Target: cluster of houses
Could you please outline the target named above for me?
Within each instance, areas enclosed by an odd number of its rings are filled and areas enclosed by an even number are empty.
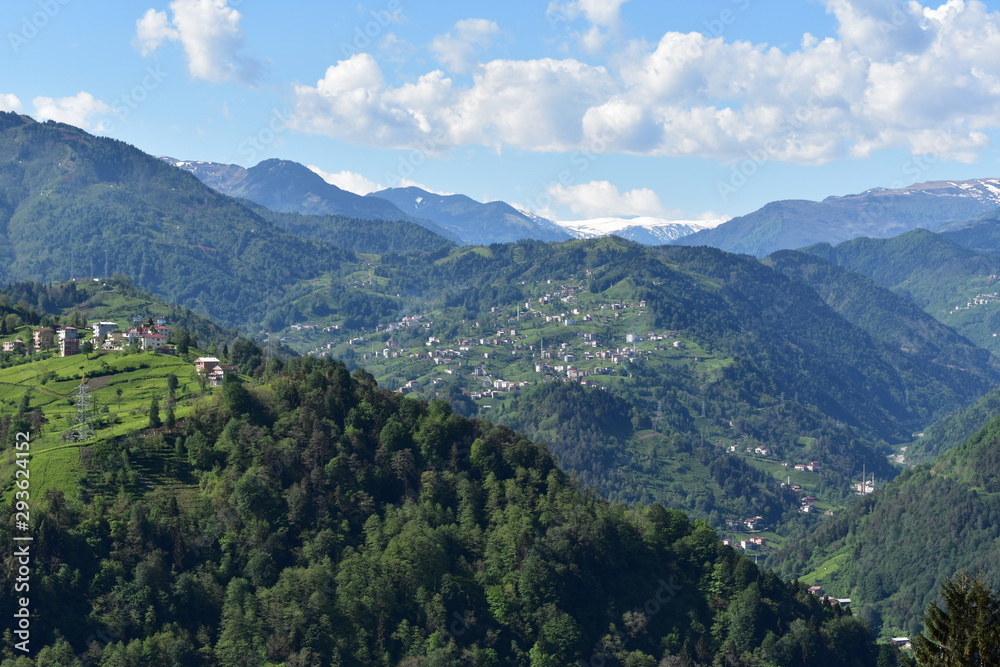
[[[645,313],[647,301],[599,303],[583,306],[580,302],[587,283],[557,286],[550,280],[544,294],[527,298],[517,305],[516,317],[513,308],[497,305],[488,309],[494,315],[505,313],[511,316],[497,321],[497,329],[475,334],[468,332],[445,343],[431,332],[435,321],[426,314],[409,315],[375,328],[376,334],[422,327],[428,334],[423,351],[402,349],[392,340],[375,344],[361,355],[363,361],[406,358],[431,360],[435,366],[445,367],[432,372],[455,376],[464,366],[482,386],[479,390],[466,390],[473,399],[495,397],[499,393],[514,391],[534,382],[517,381],[490,375],[484,367],[504,349],[513,357],[530,359],[541,381],[561,379],[589,385],[591,376],[609,373],[615,365],[637,361],[653,352],[638,348],[638,343],[645,341],[658,342],[657,349],[683,349],[684,344],[676,338],[678,332],[627,333],[625,347],[611,347],[594,332],[581,331],[582,345],[562,342],[548,345],[528,338],[537,336],[538,324],[526,322],[532,320],[571,326],[590,321],[605,321],[609,323],[638,309],[640,315]],[[345,342],[351,346],[369,345],[363,336],[349,339],[332,340],[309,352],[321,356],[332,354]],[[295,331],[320,330],[328,334],[344,333],[338,325],[319,327],[310,323],[294,326]],[[403,393],[414,391],[420,385],[438,383],[429,378],[411,379],[396,391]],[[480,329],[479,321],[467,323],[474,329]]]
[[[141,316],[133,316],[131,329],[120,332],[118,322],[102,321],[91,324],[92,333],[91,340],[95,349],[109,350],[121,350],[134,344],[147,351],[151,350],[164,354],[175,354],[175,348],[167,343],[169,333],[166,318],[158,317],[150,324],[146,324]],[[33,329],[31,342],[36,350],[44,350],[58,347],[62,357],[80,354],[81,330],[71,326],[54,326]],[[196,369],[205,376],[210,386],[221,386],[227,376],[238,373],[238,366],[223,364],[217,357],[198,357],[194,362]],[[2,343],[2,351],[7,352],[23,351],[26,346],[21,339]]]
[[[819,597],[824,602],[831,605],[837,604],[842,607],[846,607],[852,603],[851,598],[836,598],[826,595],[822,586],[817,585],[809,588],[810,593]]]
[[[756,516],[745,519],[725,519],[726,527],[730,530],[744,530],[754,532],[758,532],[764,530],[766,526],[763,517],[759,516]]]
[[[766,545],[767,538],[762,536],[754,536],[737,541],[731,538],[724,538],[722,541],[725,546],[737,546],[745,551],[754,551]]]
[[[94,323],[94,339],[101,344],[102,349],[109,350],[120,350],[130,346],[136,344],[143,350],[154,350],[159,353],[174,354],[174,348],[167,345],[169,329],[164,318],[158,318],[153,325],[146,325],[139,323],[128,331],[118,331],[115,323],[109,322]]]
[[[785,467],[792,467],[797,471],[820,472],[821,468],[821,464],[816,461],[805,463],[792,464],[784,460],[781,465]],[[749,455],[754,455],[762,457],[770,457],[772,453],[769,447],[763,445],[759,445],[755,447],[745,446],[745,453]],[[728,446],[729,451],[736,454],[740,449],[740,445],[733,444]],[[720,445],[725,444],[720,442]]]
[[[768,457],[771,455],[771,451],[766,445],[758,445],[760,446],[752,447],[749,446],[745,447],[745,454],[751,454],[763,457]],[[729,452],[735,453],[739,451],[740,445],[733,444],[728,447]],[[725,445],[721,441],[719,445]]]
[[[126,331],[119,331],[119,323],[105,321],[93,323],[90,327],[92,331],[91,341],[96,349],[111,350],[121,350],[136,343],[144,350],[154,350],[160,353],[173,354],[175,349],[167,344],[169,332],[165,318],[157,318],[154,324],[149,325],[143,324],[143,318],[135,315],[132,319],[133,327]],[[84,332],[74,326],[56,326],[33,329],[32,336],[33,350],[45,350],[57,347],[62,357],[72,356],[80,353],[80,347]],[[19,340],[3,343],[3,351],[10,352],[24,347],[23,341]]]
[[[210,386],[221,386],[227,376],[238,374],[238,366],[232,365],[222,364],[218,358],[208,356],[195,359],[194,364],[198,372],[204,375],[207,379]]]
[[[967,310],[977,306],[984,306],[998,299],[998,293],[991,293],[989,294],[978,294],[967,302],[965,306],[955,306],[952,311]]]
[[[65,327],[51,327],[35,329],[32,338],[33,350],[45,350],[54,347],[58,347],[60,351],[60,356],[64,357],[79,354],[80,350],[80,342],[79,331],[74,327],[69,326]],[[23,347],[23,342],[19,339],[11,343],[4,343],[4,351],[14,351],[19,345]]]

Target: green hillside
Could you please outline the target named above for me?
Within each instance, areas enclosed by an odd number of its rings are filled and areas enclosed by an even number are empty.
[[[40,282],[109,275],[119,271],[131,277],[139,287],[228,325],[249,326],[261,322],[272,309],[283,305],[295,283],[354,259],[350,252],[300,239],[279,229],[237,203],[201,184],[195,177],[121,142],[93,136],[71,126],[50,122],[43,124],[13,113],[1,113],[0,122],[0,282],[27,280]]]
[[[1000,312],[1000,302],[998,282],[1000,275],[1000,256],[980,254],[940,235],[924,230],[916,230],[890,239],[858,238],[833,247],[823,244],[807,247],[803,251],[871,278],[880,285],[910,299],[929,314],[977,345],[995,352],[1000,349]]]
[[[88,462],[93,456],[93,448],[148,427],[150,403],[155,396],[164,405],[168,397],[167,376],[174,375],[178,380],[174,409],[175,419],[185,419],[196,397],[202,393],[195,376],[194,366],[183,359],[174,356],[146,353],[123,356],[112,353],[97,355],[78,355],[62,358],[48,353],[48,357],[26,364],[0,369],[0,403],[3,413],[0,417],[0,439],[9,445],[14,443],[14,433],[25,430],[32,433],[33,494],[41,497],[50,489],[57,489],[68,497],[76,497],[96,481],[88,477]],[[85,378],[92,404],[90,422],[95,436],[81,442],[66,441],[78,417],[77,390]],[[141,479],[142,472],[125,466],[117,472],[134,474],[134,483],[150,484],[157,480]],[[10,498],[14,490],[11,477],[5,474],[4,497]],[[3,467],[9,472],[13,457],[8,456]]]
[[[905,461],[910,464],[916,464],[929,462],[942,453],[962,443],[1000,414],[1000,388],[995,388],[967,408],[943,419],[924,430],[920,437],[907,447],[904,453]]]
[[[367,256],[368,268],[346,277],[346,284],[330,276],[312,282],[309,294],[291,304],[305,319],[273,336],[304,353],[344,359],[351,367],[363,366],[388,388],[426,399],[445,398],[462,414],[477,415],[515,427],[547,442],[560,462],[607,496],[625,502],[664,502],[705,517],[722,530],[726,520],[761,515],[772,525],[821,520],[800,512],[801,497],[817,497],[819,514],[842,507],[864,466],[883,480],[895,476],[887,443],[906,444],[919,429],[973,402],[998,381],[992,358],[887,290],[865,311],[866,279],[841,271],[848,292],[827,303],[805,276],[786,275],[755,260],[705,248],[647,248],[613,238],[554,244],[531,242],[455,249],[432,263],[423,257]],[[793,470],[794,465],[816,461],[819,472]],[[794,476],[796,491],[780,486]]]
[[[907,368],[912,376],[929,375],[937,382],[924,382],[925,390],[938,394],[962,383],[971,374],[979,378],[978,392],[1000,383],[1000,362],[985,350],[976,346],[922,310],[912,300],[897,294],[862,275],[801,252],[781,251],[763,260],[788,277],[811,286],[828,305],[871,336],[872,340],[881,346],[898,367]],[[914,400],[912,392],[921,391],[916,385],[907,389],[907,400]],[[931,397],[924,397],[924,402],[932,402]],[[955,404],[963,402],[960,397]]]
[[[1000,535],[1000,456],[1000,419],[993,419],[987,426],[960,445],[941,455],[934,464],[925,464],[907,472],[837,518],[775,555],[772,564],[784,575],[823,585],[827,592],[842,597],[850,597],[863,616],[883,626],[883,632],[913,635],[920,629],[924,610],[929,602],[938,602],[939,585],[959,571],[979,573],[995,588],[1000,581],[996,545]]]
[[[997,217],[996,212],[991,213],[972,220],[951,224],[941,228],[938,233],[948,239],[981,254],[989,254],[996,255],[1000,254],[1000,221]]]
[[[261,364],[261,350],[232,330],[225,330],[183,308],[167,304],[139,290],[122,277],[107,281],[82,281],[51,284],[19,283],[0,289],[0,331],[0,343],[31,342],[35,327],[78,326],[82,346],[93,345],[94,352],[59,357],[59,349],[37,350],[25,357],[26,347],[0,352],[0,441],[11,446],[18,431],[31,431],[36,495],[54,488],[70,498],[85,496],[96,481],[90,464],[108,443],[125,440],[149,427],[152,399],[159,401],[162,421],[170,411],[175,422],[184,420],[195,402],[211,390],[198,378],[191,360],[198,355],[198,347],[217,353],[251,373]],[[101,351],[87,324],[94,321],[112,321],[124,332],[133,326],[133,318],[164,318],[169,326],[169,341],[180,354],[159,354],[134,347],[115,351]],[[176,456],[165,450],[152,457],[149,467],[136,467],[123,460],[113,473],[118,478],[129,477],[133,484],[180,489],[182,494],[190,491],[191,480],[178,475]],[[77,391],[85,380],[91,405],[85,417],[93,436],[82,439],[70,437],[81,419]],[[7,472],[14,460],[8,455],[3,466]],[[9,497],[13,487],[3,486],[4,497]],[[141,450],[149,441],[132,443]]]
[[[63,318],[66,322],[105,320],[127,323],[134,317],[145,319],[164,317],[173,329],[183,329],[200,342],[205,349],[233,344],[239,334],[238,330],[222,328],[205,317],[197,315],[189,309],[170,304],[136,287],[126,275],[117,274],[107,279],[69,281],[44,284],[31,282],[14,283],[0,289],[0,310],[4,303],[13,304],[29,314],[22,317],[25,322],[36,324],[47,318]]]
[[[893,648],[877,645],[861,621],[809,594],[803,584],[783,582],[723,544],[707,526],[656,505],[631,510],[599,500],[570,483],[547,452],[509,429],[457,416],[444,401],[421,403],[377,388],[370,375],[328,360],[296,359],[273,365],[260,384],[227,383],[217,395],[193,405],[184,420],[154,436],[110,439],[89,458],[93,483],[85,503],[53,491],[32,495],[33,552],[31,608],[44,611],[32,623],[32,643],[40,664],[151,665],[560,665],[584,662],[623,665],[902,665]],[[121,474],[122,463],[140,472],[165,450],[173,452],[198,489],[184,494],[145,482],[144,473]],[[3,614],[13,614],[13,581],[0,582]],[[41,449],[30,464],[40,466],[49,450]],[[11,527],[3,523],[0,538],[9,542]],[[9,648],[0,665],[16,665]]]
[[[238,200],[242,204],[279,228],[305,239],[331,243],[335,246],[359,253],[407,253],[422,252],[437,253],[454,246],[453,242],[417,224],[403,220],[373,220],[331,215],[311,215],[273,211],[248,200]]]

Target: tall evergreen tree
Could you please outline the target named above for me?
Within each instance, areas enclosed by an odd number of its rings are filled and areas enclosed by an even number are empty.
[[[149,427],[153,429],[158,428],[162,425],[162,422],[159,411],[159,401],[155,396],[151,399],[149,411]]]
[[[960,574],[942,584],[942,595],[945,605],[943,609],[934,604],[929,605],[924,621],[926,632],[916,638],[915,653],[920,665],[930,667],[1000,667],[1000,594],[990,588],[979,578],[964,574]]]

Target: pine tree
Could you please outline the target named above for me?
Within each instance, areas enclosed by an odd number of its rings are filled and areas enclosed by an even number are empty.
[[[930,603],[924,619],[926,632],[916,638],[915,653],[920,665],[930,667],[1000,667],[1000,594],[992,590],[979,578],[964,574],[960,574],[941,585],[945,609]]]
[[[159,428],[162,424],[162,423],[159,411],[159,400],[154,396],[151,400],[149,411],[149,428],[154,429]]]

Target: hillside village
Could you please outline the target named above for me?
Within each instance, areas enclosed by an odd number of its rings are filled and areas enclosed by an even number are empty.
[[[407,315],[396,321],[383,323],[364,335],[348,337],[340,325],[303,324],[291,326],[291,334],[281,338],[281,343],[300,344],[321,336],[328,340],[320,346],[305,350],[311,355],[355,357],[366,366],[386,365],[384,361],[405,360],[408,373],[394,389],[404,394],[434,387],[446,381],[444,376],[464,376],[470,381],[459,383],[472,400],[495,399],[533,384],[557,379],[574,381],[584,385],[602,385],[601,377],[621,374],[622,367],[658,352],[674,351],[680,357],[689,346],[673,331],[657,331],[649,328],[651,320],[645,300],[603,301],[585,291],[585,284],[560,286],[512,306],[495,305],[477,322],[462,322],[461,333],[448,337],[439,330],[451,327],[446,313]],[[414,340],[417,330],[427,334],[422,348],[402,345],[399,339]],[[525,372],[509,377],[509,365],[520,363]]]
[[[16,338],[0,343],[0,351],[17,355],[30,356],[37,352],[58,349],[58,356],[62,358],[83,354],[89,355],[95,352],[136,351],[175,356],[178,352],[177,346],[170,343],[171,330],[165,317],[145,318],[137,314],[129,319],[127,328],[114,321],[96,321],[84,327],[56,324],[31,329],[31,335]],[[216,356],[197,357],[193,362],[195,368],[206,380],[208,386],[221,386],[227,376],[239,373],[238,365],[223,364]]]
[[[557,285],[544,281],[533,285],[522,283],[523,292],[535,294],[517,303],[493,304],[473,321],[460,320],[450,309],[411,312],[397,320],[380,323],[370,331],[350,331],[336,321],[307,322],[290,327],[279,339],[311,355],[348,359],[374,373],[384,387],[426,399],[460,393],[475,403],[479,411],[488,413],[517,394],[542,383],[560,381],[604,389],[622,386],[639,363],[656,369],[656,373],[713,375],[730,362],[705,349],[686,332],[658,327],[649,303],[625,287],[594,295],[585,282]],[[735,440],[718,442],[719,448],[764,467],[800,497],[800,513],[832,516],[831,506],[816,499],[820,462],[783,460],[766,445],[749,445]],[[768,527],[760,516],[726,520],[725,542],[761,558],[768,555]],[[790,475],[798,476],[793,484]]]

